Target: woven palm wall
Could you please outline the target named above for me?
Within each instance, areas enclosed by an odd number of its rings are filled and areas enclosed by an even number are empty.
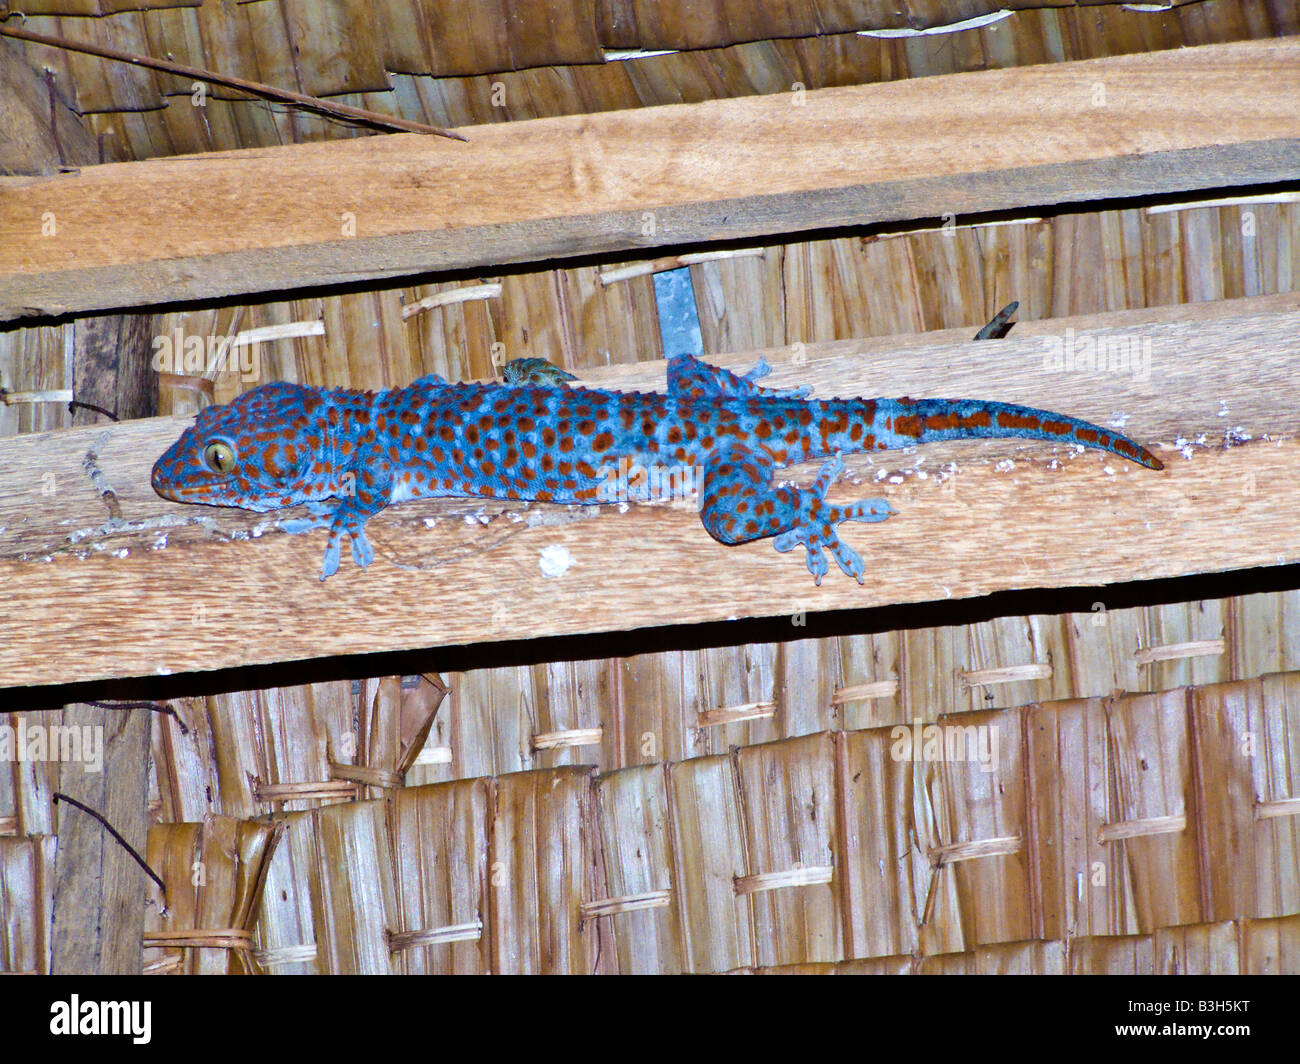
[[[848,970],[853,971],[1300,971],[1300,598],[1291,590],[1234,594],[1220,581],[1210,598],[1086,602],[1049,596],[1024,609],[920,610],[826,623],[810,617],[684,636],[660,650],[629,639],[566,641],[563,661],[514,644],[498,668],[490,648],[432,655],[424,674],[339,679],[177,696],[154,725],[149,862],[167,881],[170,916],[151,918],[145,958],[149,971],[355,972]],[[25,6],[31,28],[106,42],[448,126],[1041,62],[1300,32],[1294,3],[1201,3],[1155,14],[1104,6],[1035,8],[946,35],[916,32],[929,25],[990,14],[994,4],[918,5],[910,36],[859,36],[854,29],[901,28],[882,4],[756,5],[744,24],[708,5],[562,4],[513,4],[456,19],[430,3],[142,5],[129,11],[50,1]],[[1300,193],[1282,188],[1214,207],[1179,201],[986,219],[924,232],[895,227],[731,249],[690,267],[706,353],[979,325],[1014,298],[1023,320],[1300,290]],[[504,360],[539,355],[570,369],[663,358],[652,275],[674,260],[593,262],[157,315],[157,333],[259,338],[265,378],[354,387],[397,386],[431,371],[455,379],[493,377]],[[21,48],[82,111],[109,158],[135,158],[359,134],[356,130],[218,92],[197,108],[183,82],[29,45]],[[0,765],[0,971],[46,971],[55,818],[48,765]],[[24,393],[71,390],[70,324],[0,331],[0,385]],[[900,758],[895,744],[932,723],[998,746],[992,760]],[[249,384],[222,374],[161,382],[161,413],[226,401]],[[0,405],[0,434],[67,425],[60,402]],[[502,641],[511,639],[509,611],[482,603]],[[606,51],[637,47],[673,54],[604,62]],[[43,719],[9,696],[6,721]]]
[[[1117,2],[1078,4],[1065,0],[921,0],[904,6],[882,0],[761,0],[746,4],[698,3],[685,0],[497,0],[462,6],[425,0],[257,0],[232,4],[212,0],[158,3],[147,0],[39,0],[21,5],[27,29],[99,43],[443,126],[458,126],[786,91],[796,83],[813,88],[1175,48],[1200,44],[1300,33],[1300,17],[1290,0],[1215,0],[1169,4],[1164,11],[1132,10]],[[201,107],[188,106],[194,86],[187,80],[29,44],[21,48],[38,69],[47,68],[104,140],[106,157],[131,159],[358,135],[347,127],[273,106],[229,101],[234,94],[216,87]],[[630,50],[668,53],[618,62]],[[967,26],[954,33],[922,33],[954,24]]]

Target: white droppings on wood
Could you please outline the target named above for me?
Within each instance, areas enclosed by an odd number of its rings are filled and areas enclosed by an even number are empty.
[[[567,570],[576,564],[576,560],[570,551],[562,545],[549,545],[539,553],[539,567],[544,577],[551,578],[562,577]]]

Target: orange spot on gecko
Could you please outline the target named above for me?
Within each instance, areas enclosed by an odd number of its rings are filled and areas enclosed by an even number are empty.
[[[1040,426],[1040,419],[1034,415],[1019,415],[1004,411],[999,411],[996,416],[998,426],[1004,428],[1037,430]]]

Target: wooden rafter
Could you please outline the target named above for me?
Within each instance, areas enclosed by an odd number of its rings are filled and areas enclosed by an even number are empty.
[[[819,395],[972,395],[1047,406],[1108,424],[1123,413],[1126,431],[1162,454],[1168,469],[1157,474],[1095,451],[1079,456],[1046,444],[989,441],[854,458],[833,499],[884,495],[899,513],[881,525],[845,525],[844,536],[869,562],[865,588],[834,571],[815,589],[799,554],[778,555],[769,541],[730,549],[710,540],[690,506],[514,507],[457,500],[401,504],[376,517],[369,526],[378,559],[362,573],[347,558],[335,578],[318,581],[324,534],[289,536],[276,531],[277,516],[164,503],[148,487],[151,463],[181,432],[183,419],[155,419],[0,440],[0,586],[5,587],[5,638],[0,641],[0,686],[208,669],[338,654],[600,631],[974,596],[1012,588],[1090,585],[1300,561],[1300,531],[1293,486],[1300,474],[1300,412],[1279,402],[1300,363],[1299,294],[1019,324],[1007,340],[971,342],[968,330],[812,345],[768,352],[777,385],[811,382]],[[621,388],[663,388],[662,362],[591,373],[587,382]],[[1064,342],[1078,355],[1090,343],[1143,360],[1105,369],[1054,364]],[[543,575],[542,551],[572,561],[560,577]],[[112,488],[121,518],[113,522],[98,490]],[[717,358],[729,367],[753,364],[753,353]]]
[[[0,318],[65,313],[661,246],[1046,204],[1300,179],[1300,38],[1283,38],[847,87],[475,127],[469,145],[398,135],[97,166],[59,177],[0,180]]]

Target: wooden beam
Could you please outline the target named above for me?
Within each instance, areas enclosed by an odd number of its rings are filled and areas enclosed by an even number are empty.
[[[157,413],[157,377],[151,368],[152,338],[158,334],[156,315],[134,313],[81,318],[64,326],[73,330],[73,368],[74,396],[84,406],[74,411],[74,425],[94,425],[107,421],[103,411],[121,420],[151,416]]]
[[[186,419],[155,419],[0,440],[0,585],[5,588],[5,639],[0,641],[0,685],[46,684],[113,676],[159,674],[324,656],[967,597],[1013,588],[1094,585],[1299,561],[1300,409],[1278,398],[1291,392],[1300,354],[1300,294],[1020,324],[1007,340],[971,342],[968,330],[768,351],[775,384],[813,383],[818,395],[974,395],[1045,406],[1106,423],[1124,413],[1126,431],[1164,456],[1168,469],[1157,474],[1095,451],[1079,456],[1049,444],[983,441],[850,458],[850,481],[836,485],[833,499],[885,496],[899,513],[880,525],[845,525],[842,535],[867,558],[870,578],[864,588],[835,570],[816,589],[799,554],[779,555],[768,541],[729,549],[710,540],[689,504],[592,508],[439,500],[392,506],[368,525],[377,560],[363,573],[347,557],[335,578],[318,581],[325,534],[289,536],[278,531],[279,515],[164,503],[148,486],[151,464],[181,432]],[[1053,368],[1063,346],[1082,354],[1090,343],[1144,354],[1128,369]],[[663,388],[664,364],[656,363],[591,374],[590,383],[623,388]],[[560,577],[542,574],[542,553],[573,562]],[[114,520],[97,492],[113,490],[122,516]],[[716,359],[733,367],[754,362],[753,353]]]
[[[89,167],[69,176],[0,179],[0,318],[64,313],[400,276],[535,260],[1000,209],[1300,179],[1300,38],[1283,38],[847,87],[489,125],[470,129],[468,145],[403,134]]]

